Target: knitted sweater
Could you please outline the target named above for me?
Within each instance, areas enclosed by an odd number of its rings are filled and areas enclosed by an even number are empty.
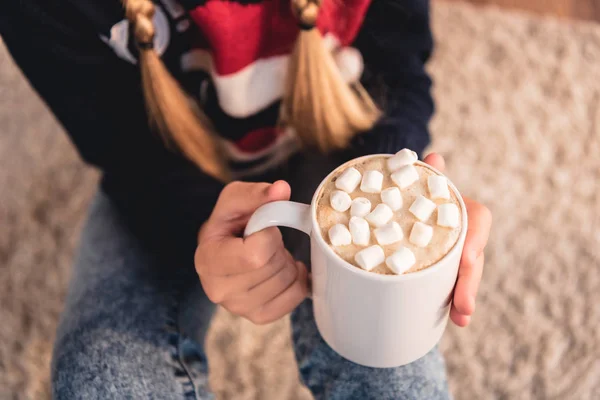
[[[149,125],[141,90],[137,53],[120,0],[19,0],[0,5],[0,33],[13,57],[33,86],[62,124],[84,159],[103,171],[103,188],[119,208],[130,227],[148,245],[192,252],[198,228],[211,212],[222,185],[204,174],[176,151],[167,148]],[[275,169],[299,149],[293,131],[277,129],[277,122],[289,54],[299,30],[287,0],[157,0],[155,47],[168,68],[192,98],[196,99],[214,123],[233,171],[239,178],[256,180]],[[429,23],[429,2],[425,0],[324,0],[317,27],[324,34],[326,46],[337,49],[336,62],[348,82],[359,80],[384,111],[384,115],[372,130],[356,137],[347,150],[331,156],[341,161],[369,153],[390,153],[406,146],[421,152],[429,141],[427,125],[434,109],[430,92],[431,82],[424,68],[433,46]]]

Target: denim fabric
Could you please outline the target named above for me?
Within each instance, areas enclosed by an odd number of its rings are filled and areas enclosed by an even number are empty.
[[[193,270],[188,273],[171,273],[149,252],[143,250],[124,224],[108,198],[100,192],[92,204],[84,231],[56,341],[52,365],[53,396],[58,399],[212,399],[207,383],[208,367],[203,347],[205,333],[215,308],[205,296]],[[311,302],[307,299],[292,315],[294,345],[302,379],[317,399],[449,399],[443,361],[437,349],[410,365],[389,369],[375,369],[359,366],[343,359],[329,348],[320,337],[313,319]]]

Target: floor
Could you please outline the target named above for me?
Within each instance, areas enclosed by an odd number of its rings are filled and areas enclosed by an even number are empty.
[[[541,14],[557,16],[561,17],[596,21],[600,23],[600,0],[447,0],[450,1],[466,1],[475,4],[494,4],[501,7],[526,10]]]

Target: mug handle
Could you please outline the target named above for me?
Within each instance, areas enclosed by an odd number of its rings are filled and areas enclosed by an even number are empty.
[[[301,231],[309,235],[312,230],[312,225],[310,215],[311,206],[306,204],[289,201],[277,201],[263,205],[256,210],[248,222],[244,234],[244,238],[254,233],[269,227],[278,226],[290,227]]]

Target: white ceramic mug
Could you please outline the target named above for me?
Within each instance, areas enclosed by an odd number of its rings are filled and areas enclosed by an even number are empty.
[[[467,213],[463,200],[455,186],[449,181],[449,186],[458,199],[462,212],[462,230],[454,247],[438,262],[423,270],[403,275],[382,275],[365,271],[350,264],[338,256],[322,237],[316,216],[316,204],[324,185],[335,173],[349,164],[371,157],[391,156],[386,154],[377,154],[353,160],[339,167],[326,177],[314,194],[311,205],[287,201],[279,201],[264,205],[255,212],[247,224],[245,236],[272,226],[283,226],[298,229],[309,235],[311,240],[312,292],[314,315],[319,332],[328,345],[346,359],[361,365],[380,368],[395,367],[411,363],[428,353],[439,341],[446,327],[460,260],[467,230]],[[437,170],[422,162],[416,163],[440,174]]]

